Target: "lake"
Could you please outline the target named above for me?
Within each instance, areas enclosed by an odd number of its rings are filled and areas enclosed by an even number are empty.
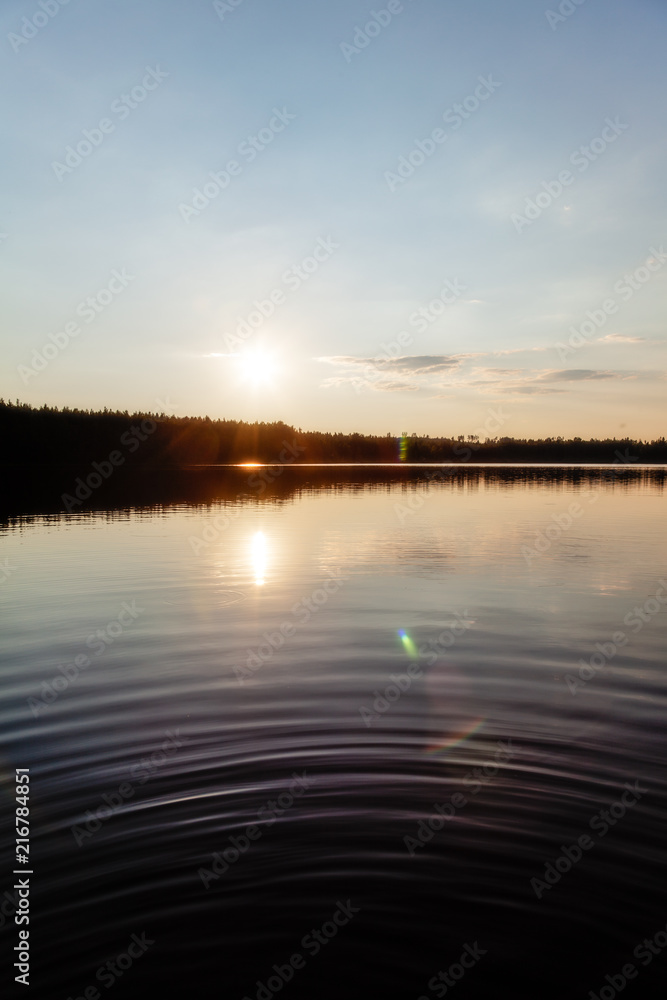
[[[638,468],[292,468],[261,477],[261,469],[204,470],[151,478],[93,498],[69,515],[27,489],[6,507],[1,530],[3,843],[13,841],[14,769],[30,768],[30,926],[32,996],[198,996],[260,1000],[297,998],[491,996],[558,998],[662,995],[667,957],[666,845],[667,553],[664,471]],[[1,925],[5,957],[16,944],[13,857],[4,852]]]

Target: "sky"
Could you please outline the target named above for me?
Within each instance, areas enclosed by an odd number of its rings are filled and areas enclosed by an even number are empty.
[[[507,0],[339,0],[335,3],[257,0],[4,0],[0,14],[4,152],[1,162],[0,255],[3,266],[0,396],[37,405],[122,409],[287,423],[311,430],[398,434],[655,438],[663,435],[666,361],[664,308],[667,268],[664,65],[667,15],[665,0]]]

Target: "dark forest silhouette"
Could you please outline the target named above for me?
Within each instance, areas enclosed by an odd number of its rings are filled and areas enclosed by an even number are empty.
[[[88,463],[108,461],[113,452],[120,455],[127,467],[165,469],[199,465],[253,462],[294,464],[363,462],[472,463],[486,462],[565,463],[608,463],[628,465],[636,463],[667,463],[667,442],[664,437],[651,441],[612,438],[587,440],[558,438],[522,439],[503,437],[480,440],[475,436],[409,436],[402,440],[388,436],[302,431],[282,422],[254,423],[232,420],[213,420],[208,417],[181,417],[147,412],[93,411],[5,402],[0,399],[1,459],[4,468],[34,465],[81,467]]]

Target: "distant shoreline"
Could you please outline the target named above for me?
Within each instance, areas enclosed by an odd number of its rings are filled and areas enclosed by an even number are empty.
[[[520,462],[508,461],[493,462],[470,460],[456,460],[448,462],[322,462],[294,463],[287,465],[269,461],[250,464],[242,463],[184,463],[176,465],[153,464],[149,466],[136,464],[127,470],[135,474],[159,474],[225,470],[249,473],[280,467],[283,472],[306,470],[348,469],[353,470],[374,469],[392,471],[430,469],[550,469],[603,471],[609,470],[620,476],[636,470],[667,470],[667,460],[663,462],[644,463],[638,462],[626,465],[580,461],[562,462],[546,462],[537,460]],[[0,470],[6,472],[32,470],[47,470],[51,472],[72,472],[80,468],[76,462],[35,462],[7,463],[0,461]]]
[[[115,411],[88,411],[0,401],[0,468],[13,469],[32,467],[76,468],[81,476],[93,474],[98,465],[109,472],[123,466],[125,471],[246,467],[250,469],[264,466],[341,468],[359,466],[382,468],[485,466],[599,467],[612,466],[619,468],[667,466],[667,442],[664,437],[650,441],[610,438],[605,439],[523,438],[497,437],[481,439],[477,434],[451,436],[377,435],[307,431],[279,422],[255,422]]]
[[[614,463],[572,462],[543,462],[539,460],[520,462],[490,462],[470,460],[460,460],[451,462],[331,462],[295,463],[288,467],[293,469],[308,468],[394,468],[399,469],[416,468],[447,468],[451,466],[459,467],[494,468],[569,468],[608,469],[628,471],[632,469],[660,469],[667,468],[667,461],[656,463],[634,463],[622,467]],[[246,463],[207,463],[187,465],[180,468],[184,471],[188,470],[221,468],[250,470],[268,468],[277,463],[259,462],[251,465]]]

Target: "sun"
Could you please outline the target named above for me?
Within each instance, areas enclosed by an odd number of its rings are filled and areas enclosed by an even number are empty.
[[[274,356],[260,349],[256,349],[242,354],[239,359],[239,366],[242,380],[258,387],[273,383],[278,375],[279,369]]]

